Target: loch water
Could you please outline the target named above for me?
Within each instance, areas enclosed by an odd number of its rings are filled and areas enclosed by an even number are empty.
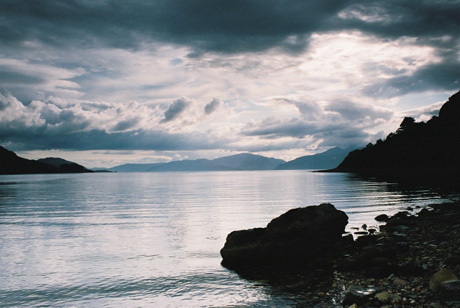
[[[381,213],[391,214],[411,206],[421,206],[448,201],[459,196],[443,195],[428,189],[403,189],[397,184],[359,178],[350,174],[338,173],[315,173],[307,171],[239,171],[231,172],[112,173],[0,176],[0,307],[290,307],[303,302],[301,297],[270,286],[262,281],[249,281],[222,267],[219,251],[223,246],[228,233],[235,230],[266,226],[270,220],[292,208],[329,202],[349,215],[349,231],[364,224],[376,225],[374,217]]]

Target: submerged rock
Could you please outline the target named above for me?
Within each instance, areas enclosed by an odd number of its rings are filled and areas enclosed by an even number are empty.
[[[228,235],[225,245],[220,252],[223,259],[222,265],[239,273],[250,272],[259,272],[264,273],[299,269],[308,267],[319,263],[323,267],[329,256],[333,254],[342,238],[349,217],[342,211],[338,210],[331,204],[322,204],[320,205],[293,209],[272,220],[266,227],[232,232]]]

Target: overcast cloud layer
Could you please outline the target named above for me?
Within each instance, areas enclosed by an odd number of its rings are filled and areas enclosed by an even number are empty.
[[[0,8],[0,144],[32,158],[51,153],[89,165],[111,165],[127,161],[165,161],[173,159],[222,156],[226,153],[246,151],[287,159],[322,151],[334,146],[360,146],[384,137],[398,126],[403,116],[411,115],[424,121],[437,112],[441,103],[460,89],[460,1],[439,0],[331,1],[246,0],[130,1],[89,0],[59,1],[15,1],[1,0]]]

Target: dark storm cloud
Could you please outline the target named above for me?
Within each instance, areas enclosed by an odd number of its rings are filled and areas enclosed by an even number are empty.
[[[454,61],[455,69],[459,66],[457,50],[460,43],[460,2],[445,0],[416,1],[410,0],[363,1],[339,0],[306,1],[290,0],[211,0],[101,1],[73,0],[63,1],[46,0],[33,1],[1,0],[0,5],[0,43],[11,48],[26,47],[25,42],[40,42],[49,46],[85,49],[98,47],[141,48],[144,43],[155,42],[176,44],[191,48],[190,56],[199,56],[207,52],[232,53],[262,51],[275,47],[290,52],[305,51],[312,34],[333,31],[356,30],[385,39],[412,37],[417,39],[415,44],[434,47],[441,61],[433,67],[427,67],[416,73],[415,78],[425,77],[437,87],[450,91],[458,78],[451,72],[430,77],[424,73],[435,70],[441,65],[447,68]],[[394,86],[402,92],[416,91],[418,87],[412,87],[413,79],[399,76],[379,85],[382,93],[391,92]],[[40,82],[25,76],[10,76],[14,79],[23,78],[25,82]],[[374,86],[364,92],[370,94],[376,91]]]
[[[26,150],[47,150],[51,149],[74,150],[145,150],[168,151],[191,150],[217,149],[226,147],[219,141],[209,140],[209,136],[202,134],[171,134],[164,132],[133,131],[129,132],[110,133],[100,130],[93,130],[82,132],[77,132],[59,133],[47,130],[43,128],[37,129],[11,130],[0,128],[0,144],[5,145],[12,145],[8,147],[13,151]]]
[[[164,119],[160,122],[163,123],[169,122],[177,118],[180,114],[184,112],[187,107],[191,105],[192,101],[190,99],[186,98],[176,99],[173,103],[171,103],[167,109],[164,114]]]
[[[301,49],[306,46],[309,35],[315,32],[355,29],[390,38],[397,38],[405,36],[417,37],[424,42],[439,45],[440,41],[430,42],[433,38],[449,35],[458,41],[460,20],[460,3],[456,1],[428,1],[398,0],[357,2],[344,0],[302,1],[294,0],[190,0],[186,1],[172,0],[142,1],[56,1],[52,0],[30,1],[3,0],[0,4],[0,12],[7,18],[2,18],[0,22],[1,39],[3,43],[16,44],[29,40],[39,40],[50,44],[63,45],[70,43],[80,43],[82,48],[100,44],[121,47],[135,47],[144,40],[151,40],[175,43],[190,46],[197,51],[239,52],[264,50],[275,46],[279,46],[294,50]],[[449,42],[444,42],[444,46],[453,47]]]
[[[212,101],[207,104],[204,108],[204,110],[205,114],[209,115],[210,114],[213,112],[220,106],[221,102],[219,99],[213,99]]]
[[[152,1],[34,1],[20,2],[12,0],[5,0],[0,3],[0,12],[7,17],[0,22],[1,39],[3,43],[16,44],[29,40],[37,40],[56,45],[78,44],[83,48],[96,45],[107,45],[125,48],[135,48],[144,40],[161,41],[191,46],[197,54],[204,51],[232,52],[259,51],[276,46],[280,46],[292,51],[304,49],[309,34],[321,28],[323,24],[345,7],[348,1],[332,0],[325,1],[263,0],[214,1],[202,0],[177,1],[172,0]]]
[[[22,84],[29,85],[34,85],[43,84],[45,81],[45,79],[40,77],[22,73],[14,71],[7,71],[0,68],[0,84],[5,85],[3,86],[10,85]]]

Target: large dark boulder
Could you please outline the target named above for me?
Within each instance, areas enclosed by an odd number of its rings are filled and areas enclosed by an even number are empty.
[[[336,209],[332,204],[322,204],[320,205],[293,209],[272,220],[266,227],[232,232],[228,235],[225,245],[221,250],[222,265],[238,272],[250,272],[265,271],[277,272],[291,269],[296,270],[307,268],[312,264],[318,264],[319,260],[325,260],[334,253],[338,243],[341,241],[348,218],[344,212]]]

